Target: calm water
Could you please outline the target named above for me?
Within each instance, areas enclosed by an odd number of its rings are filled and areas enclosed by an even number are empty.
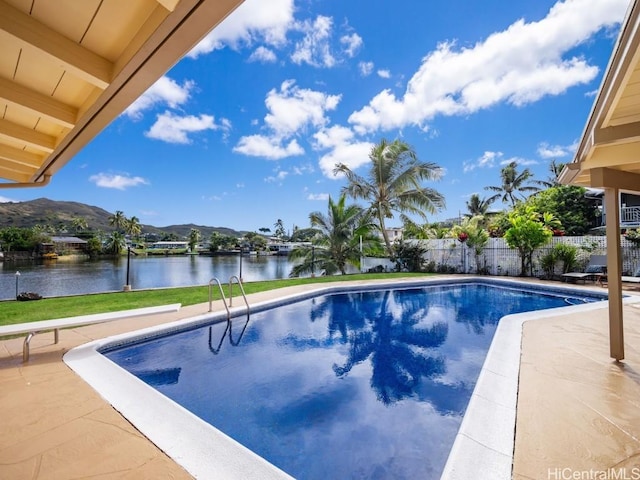
[[[59,260],[55,261],[18,263],[10,262],[0,262],[0,299],[14,299],[16,294],[16,271],[20,272],[18,283],[18,292],[36,292],[45,297],[114,291],[121,291],[126,282],[127,258],[90,261],[75,261]],[[199,256],[151,257],[132,256],[130,264],[130,283],[133,289],[197,285],[207,284],[212,277],[217,277],[224,283],[233,275],[240,275],[240,260],[238,256],[221,256],[213,257]],[[287,278],[293,265],[285,256],[242,256],[242,281],[252,281]]]
[[[235,319],[115,349],[105,355],[192,412],[298,479],[436,479],[440,476],[500,318],[506,314],[561,306],[587,301],[506,288],[477,284],[465,284],[389,291],[373,291],[328,295],[289,304]]]

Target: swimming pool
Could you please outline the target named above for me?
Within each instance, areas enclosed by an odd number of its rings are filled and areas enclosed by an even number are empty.
[[[210,319],[196,319],[194,326],[172,326],[176,334],[169,338],[146,332],[124,346],[122,339],[99,346],[110,357],[182,405],[298,478],[338,477],[343,478],[439,478],[500,317],[533,308],[549,308],[584,301],[584,293],[568,301],[576,292],[565,288],[543,295],[522,292],[521,285],[502,282],[462,283],[406,289],[350,292],[284,301],[275,309],[257,311],[246,325],[244,317],[210,326],[203,323]],[[338,458],[332,473],[327,459]],[[188,354],[188,360],[178,364],[178,360]],[[311,372],[309,377],[302,376],[303,369]],[[174,430],[174,438],[182,432]]]

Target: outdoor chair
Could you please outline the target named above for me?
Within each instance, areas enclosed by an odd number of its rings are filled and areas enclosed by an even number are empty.
[[[569,272],[561,275],[564,281],[576,281],[581,280],[585,282],[589,280],[593,281],[600,280],[602,276],[606,275],[607,271],[607,264],[606,255],[592,255],[589,260],[584,272]]]
[[[638,267],[632,276],[624,276],[626,275],[621,276],[621,282],[625,283],[629,283],[640,284],[640,267]],[[602,287],[607,283],[607,275],[603,273],[598,279]]]

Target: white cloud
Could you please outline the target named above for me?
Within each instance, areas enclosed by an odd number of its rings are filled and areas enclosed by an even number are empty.
[[[8,198],[9,197],[0,196],[0,203],[20,203],[19,201]]]
[[[327,123],[325,112],[335,110],[341,99],[341,95],[329,95],[322,92],[297,87],[292,79],[283,82],[279,92],[273,88],[267,95],[265,103],[270,112],[265,116],[265,122],[278,136],[286,136],[291,135],[307,125],[319,127]]]
[[[303,39],[295,43],[295,50],[291,56],[291,60],[297,64],[305,63],[312,66],[319,67],[331,67],[336,64],[336,60],[331,51],[330,43],[333,21],[331,17],[319,15],[313,22],[307,21],[296,23],[296,29],[304,33]]]
[[[267,95],[265,103],[269,111],[264,120],[266,126],[270,131],[268,135],[253,135],[242,137],[233,151],[252,156],[261,156],[271,159],[279,159],[304,153],[304,150],[293,137],[310,126],[316,128],[321,128],[329,121],[324,113],[335,109],[341,99],[341,95],[330,95],[322,92],[298,88],[293,80],[288,80],[282,83],[280,90],[272,89]]]
[[[519,165],[525,166],[538,164],[538,161],[529,159],[525,159],[520,157],[512,157],[505,159],[501,160],[500,165],[507,165],[513,162],[515,162]]]
[[[313,135],[315,141],[314,148],[318,150],[332,148],[351,142],[354,138],[354,133],[350,128],[337,125],[335,125],[328,128],[321,129]]]
[[[378,70],[377,73],[379,77],[387,79],[391,77],[391,75],[390,71],[386,69],[381,69],[383,70]]]
[[[318,194],[308,194],[307,197],[308,200],[319,201],[326,201],[330,198],[328,193],[320,193]]]
[[[158,80],[140,97],[124,111],[124,114],[133,119],[141,119],[143,111],[150,109],[159,104],[165,104],[172,108],[176,108],[184,104],[189,99],[191,91],[195,84],[193,81],[184,81],[181,86],[175,81],[166,76],[163,76]]]
[[[550,145],[546,142],[542,142],[538,147],[537,152],[540,157],[544,159],[555,159],[565,157],[569,155],[573,155],[577,147],[576,143],[567,146],[555,145]]]
[[[333,172],[336,164],[341,163],[347,165],[350,169],[355,169],[369,162],[369,154],[373,146],[371,142],[363,142],[355,140],[353,131],[346,127],[340,126],[333,126],[333,127],[319,130],[313,137],[315,141],[314,146],[315,150],[325,150],[329,149],[330,151],[322,156],[319,161],[320,168],[325,176],[331,178],[338,178]]]
[[[236,188],[245,188],[245,184],[243,183],[237,183],[236,186]]]
[[[253,52],[249,58],[250,63],[251,62],[272,63],[276,62],[277,58],[273,50],[270,49],[263,46],[260,46]]]
[[[246,0],[195,47],[187,54],[191,59],[227,46],[235,49],[242,45],[251,45],[257,42],[263,42],[269,45],[276,46],[284,44],[286,40],[286,34],[293,25],[294,0],[270,0],[266,2],[262,0]]]
[[[424,58],[418,70],[409,81],[403,96],[398,98],[391,90],[385,89],[377,95],[363,108],[350,116],[349,121],[359,133],[400,128],[409,125],[421,126],[437,115],[454,115],[469,114],[502,102],[522,106],[536,101],[547,95],[559,95],[572,86],[591,82],[599,71],[584,58],[571,56],[573,49],[590,38],[595,33],[621,21],[628,6],[628,0],[566,0],[555,5],[541,21],[526,23],[521,18],[504,30],[490,35],[486,40],[468,48],[456,48],[455,43],[442,43]]]
[[[345,35],[340,38],[340,42],[344,47],[345,54],[350,58],[354,57],[362,46],[363,42],[362,38],[356,33],[353,33],[349,35]]]
[[[297,166],[292,167],[292,173],[295,175],[303,175],[307,173],[313,173],[315,170],[312,165],[308,164],[307,165]]]
[[[495,162],[502,158],[503,154],[502,152],[485,151],[482,156],[478,158],[475,162],[464,162],[463,166],[463,170],[465,173],[473,170],[476,168],[491,168],[495,166]]]
[[[374,63],[372,62],[359,62],[358,66],[360,73],[363,77],[369,76],[373,71],[374,67]]]
[[[265,157],[266,159],[276,160],[292,156],[304,154],[304,150],[294,139],[285,145],[282,145],[280,139],[261,135],[249,135],[241,138],[238,144],[233,149],[233,151],[249,156]]]
[[[289,172],[282,170],[278,171],[277,171],[276,175],[267,177],[263,180],[268,183],[273,183],[278,182],[282,183],[283,180],[288,176]]]
[[[162,114],[157,116],[156,121],[149,131],[145,132],[145,136],[164,141],[168,143],[185,144],[192,143],[187,134],[211,130],[216,130],[221,127],[215,124],[213,116],[201,114],[200,116],[189,115],[187,116],[179,116],[167,111]]]
[[[122,175],[118,174],[101,173],[90,176],[89,181],[94,183],[99,187],[116,189],[121,190],[125,190],[126,188],[149,184],[149,182],[143,178],[138,176],[132,177],[127,174]]]

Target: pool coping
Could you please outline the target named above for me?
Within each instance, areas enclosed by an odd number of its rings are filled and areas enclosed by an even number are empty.
[[[146,338],[207,323],[226,320],[226,311],[199,315],[167,324],[105,338],[74,348],[65,354],[63,361],[156,445],[196,478],[290,479],[290,476],[113,363],[100,353],[101,349],[133,340]],[[442,475],[446,479],[486,478],[490,479],[511,478],[515,438],[516,410],[523,322],[608,307],[606,302],[550,309],[505,316],[500,320]],[[567,293],[579,296],[585,292],[604,293],[601,289],[586,289],[582,287],[543,285],[514,280],[490,279],[486,277],[467,277],[463,279],[423,279],[396,281],[379,281],[356,285],[324,285],[310,290],[252,304],[253,312],[321,295],[353,291],[468,283],[481,283]],[[245,307],[231,308],[232,315],[245,313]],[[640,297],[625,298],[625,303],[638,303]],[[176,432],[175,425],[180,425],[180,433]],[[198,441],[187,442],[187,437]]]

